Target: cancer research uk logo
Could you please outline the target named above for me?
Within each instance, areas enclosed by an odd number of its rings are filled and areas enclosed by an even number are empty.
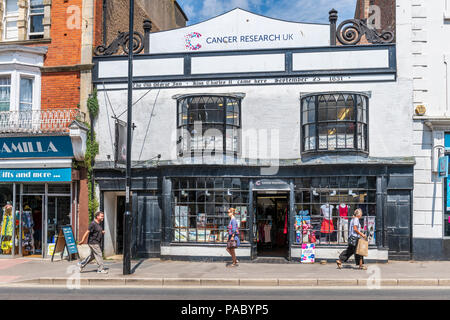
[[[199,33],[195,32],[191,32],[185,36],[185,45],[186,49],[190,50],[195,51],[199,50],[202,46],[202,45],[198,43],[195,45],[192,44],[192,41],[196,39],[194,38],[199,38],[203,36]]]

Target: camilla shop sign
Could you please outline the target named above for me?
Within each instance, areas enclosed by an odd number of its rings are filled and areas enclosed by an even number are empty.
[[[46,137],[14,137],[0,138],[0,158],[37,158],[71,157],[73,156],[73,152],[71,140],[69,136],[50,136]]]

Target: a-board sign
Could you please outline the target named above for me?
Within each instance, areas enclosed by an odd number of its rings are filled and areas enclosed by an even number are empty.
[[[69,225],[66,226],[62,226],[59,231],[58,237],[57,237],[54,250],[52,256],[52,260],[53,262],[54,255],[57,253],[61,253],[61,258],[63,257],[64,251],[66,247],[69,254],[69,262],[71,259],[72,254],[78,254],[78,250],[77,247],[73,233],[72,229],[73,228]]]

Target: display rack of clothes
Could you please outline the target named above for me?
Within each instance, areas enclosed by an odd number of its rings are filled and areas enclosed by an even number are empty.
[[[270,219],[262,219],[257,221],[258,227],[257,238],[257,242],[264,246],[267,246],[272,247],[272,238],[273,240],[272,231],[273,231],[272,226],[272,220]]]
[[[25,206],[22,216],[22,245],[23,253],[24,255],[28,255],[32,253],[34,253],[34,236],[33,238],[34,231],[33,229],[34,225],[32,213],[31,209],[29,206]]]
[[[13,243],[12,239],[13,231],[13,224],[12,205],[8,204],[3,207],[2,212],[2,216],[0,230],[0,241],[2,254],[11,254]]]

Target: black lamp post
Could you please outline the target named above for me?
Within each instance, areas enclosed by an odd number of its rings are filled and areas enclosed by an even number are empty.
[[[131,186],[131,147],[132,125],[132,110],[133,62],[133,55],[134,43],[133,39],[134,31],[134,0],[130,0],[129,21],[128,57],[128,94],[127,117],[127,124],[126,165],[126,198],[124,220],[123,248],[124,252],[123,257],[123,275],[127,275],[131,274],[131,234],[132,220],[130,192]]]

